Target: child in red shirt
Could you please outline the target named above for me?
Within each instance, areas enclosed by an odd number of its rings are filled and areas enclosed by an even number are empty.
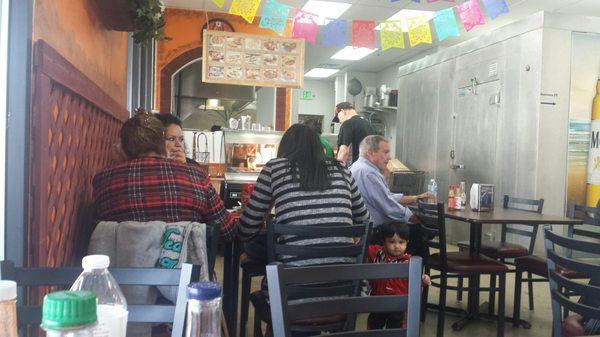
[[[384,245],[370,245],[368,248],[368,259],[369,263],[408,263],[410,256],[406,251],[409,235],[409,227],[404,223],[390,223],[382,225],[381,234],[384,239]],[[382,279],[370,281],[372,296],[381,295],[406,295],[408,292],[408,279]],[[368,318],[368,329],[397,328],[405,327],[404,312],[388,312],[386,313],[371,313]],[[423,285],[427,286],[431,282],[428,275],[423,275],[422,279]]]

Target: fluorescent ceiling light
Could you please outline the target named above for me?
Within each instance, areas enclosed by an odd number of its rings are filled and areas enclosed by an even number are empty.
[[[413,10],[403,9],[387,19],[387,21],[400,21],[403,32],[408,32],[408,24],[407,19],[411,17],[415,17],[424,16],[426,21],[428,21],[434,18],[436,11],[431,11]],[[381,25],[377,25],[375,29],[377,30],[381,30]]]
[[[352,4],[340,2],[324,1],[310,0],[304,6],[302,10],[306,12],[318,15],[317,20],[317,25],[325,25],[330,21],[326,19],[336,19],[340,17],[346,10],[350,8]]]
[[[331,57],[331,59],[346,60],[350,60],[354,61],[359,60],[363,58],[377,50],[377,48],[373,49],[366,48],[362,47],[358,48],[350,46],[346,46]]]
[[[340,70],[339,69],[319,68],[313,68],[304,75],[306,77],[321,78],[325,78],[330,76],[338,72]]]

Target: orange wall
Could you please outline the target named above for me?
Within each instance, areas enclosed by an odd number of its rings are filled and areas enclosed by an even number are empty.
[[[166,19],[165,34],[172,40],[160,41],[157,45],[157,54],[155,86],[155,109],[160,111],[160,95],[161,71],[164,66],[183,53],[192,49],[202,46],[201,30],[206,21],[206,17],[210,20],[218,18],[223,19],[231,24],[236,32],[240,32],[272,36],[280,36],[271,30],[257,27],[261,17],[255,17],[253,23],[249,24],[241,17],[224,13],[218,13],[170,8],[167,8],[165,12],[165,21]],[[291,36],[291,26],[289,23],[282,36]]]
[[[33,40],[43,39],[89,78],[98,85],[116,101],[124,106],[126,102],[127,38],[126,33],[107,30],[98,19],[94,2],[103,0],[35,0]]]

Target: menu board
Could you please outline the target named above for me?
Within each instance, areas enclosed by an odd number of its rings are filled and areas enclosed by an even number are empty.
[[[204,30],[203,37],[203,47],[202,78],[203,82],[259,86],[284,87],[291,87],[298,88],[303,86],[304,70],[304,39],[294,39],[239,33],[209,30]]]

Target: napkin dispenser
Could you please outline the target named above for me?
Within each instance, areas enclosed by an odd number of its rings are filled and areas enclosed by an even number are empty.
[[[493,210],[494,206],[494,185],[488,184],[473,184],[470,190],[470,201],[469,203],[472,210],[481,212]]]

